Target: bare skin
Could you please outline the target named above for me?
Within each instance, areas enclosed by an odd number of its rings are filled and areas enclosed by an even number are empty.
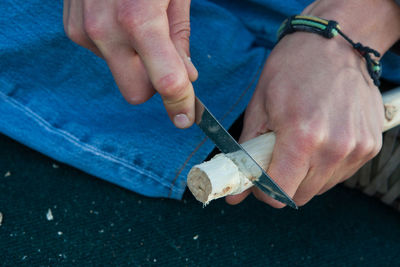
[[[247,109],[241,138],[242,142],[268,131],[274,131],[277,137],[270,167],[267,171],[286,192],[301,206],[318,194],[322,193],[348,178],[379,151],[382,143],[383,109],[381,95],[366,71],[364,60],[340,37],[330,40],[314,34],[298,32],[285,37],[273,50],[265,65],[254,95]],[[132,104],[144,103],[156,92],[160,93],[169,116],[177,127],[186,128],[192,125],[194,117],[194,94],[191,82],[197,78],[197,71],[188,59],[190,27],[189,18],[190,0],[64,0],[64,24],[67,35],[76,43],[91,50],[97,55],[105,59],[123,96]],[[400,38],[400,8],[391,0],[318,0],[311,5],[302,13],[339,21],[343,31],[353,39],[384,53]],[[254,187],[239,195],[226,197],[227,203],[238,204],[252,192],[260,200],[277,208],[285,206],[270,198]]]
[[[63,16],[65,32],[72,41],[90,50],[99,56],[105,59],[123,96],[129,103],[138,104],[145,102],[157,92],[161,95],[166,109],[171,119],[178,128],[186,128],[191,126],[194,120],[194,92],[191,82],[197,79],[197,71],[189,59],[190,54],[189,49],[190,24],[189,20],[190,10],[190,1],[184,0],[64,0],[64,12]]]
[[[365,62],[351,47],[348,43],[339,37],[333,40],[329,40],[315,34],[297,32],[287,36],[275,47],[267,61],[253,97],[246,111],[243,131],[241,137],[242,142],[268,131],[274,131],[277,137],[270,166],[267,171],[298,205],[302,206],[311,200],[314,196],[325,192],[337,184],[352,176],[359,168],[379,152],[382,142],[382,129],[384,117],[382,99],[378,89],[373,83],[366,70]],[[391,1],[339,1],[321,0],[308,7],[304,13],[338,21],[343,31],[356,40],[376,49],[383,54],[400,36],[400,8]],[[266,195],[255,187],[241,194],[227,197],[227,203],[237,204],[252,193],[260,200],[277,208],[285,206]]]

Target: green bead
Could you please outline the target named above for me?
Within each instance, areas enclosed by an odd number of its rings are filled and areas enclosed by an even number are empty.
[[[380,71],[381,67],[378,65],[374,65],[373,68],[374,71]]]

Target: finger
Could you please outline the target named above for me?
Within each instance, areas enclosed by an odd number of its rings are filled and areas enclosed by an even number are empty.
[[[293,199],[298,206],[302,206],[309,202],[312,198],[320,192],[321,188],[323,188],[330,179],[334,172],[334,168],[321,163],[318,164],[320,165],[310,168],[306,176],[299,186],[293,198]]]
[[[63,3],[63,19],[64,31],[67,32],[67,30],[66,30],[68,22],[70,5],[70,0],[64,0]]]
[[[251,192],[251,191],[252,190],[248,189],[243,192],[239,194],[235,195],[226,196],[226,198],[225,199],[228,204],[232,205],[236,205],[242,202]]]
[[[143,103],[152,97],[155,93],[142,62],[139,56],[128,46],[119,46],[114,49],[111,49],[114,53],[108,53],[105,58],[121,93],[128,102],[135,105]]]
[[[360,140],[350,154],[343,161],[336,170],[333,176],[327,183],[317,194],[321,194],[327,191],[333,187],[337,184],[342,182],[346,180],[352,176],[363,166],[370,160],[377,155],[381,148],[382,144],[382,134],[378,131],[375,128],[369,131],[361,130],[362,126],[358,128],[362,131],[361,132],[359,139]]]
[[[269,167],[267,172],[282,189],[291,197],[293,197],[298,186],[307,174],[308,166],[309,154],[304,152],[305,146],[302,139],[297,137],[296,133],[285,131],[286,135],[276,132],[277,137],[276,142]],[[246,141],[271,130],[268,125],[268,120],[263,99],[265,98],[261,90],[256,90],[246,110],[244,121],[244,126],[240,138],[240,142]],[[277,208],[283,208],[285,205],[273,199],[257,188],[253,186],[252,191],[257,199]],[[309,147],[307,150],[310,151]]]
[[[299,186],[294,196],[296,203],[301,206],[305,205],[308,202],[324,188],[328,183],[337,181],[335,179],[336,176],[341,176],[352,166],[357,163],[354,158],[355,154],[356,140],[352,131],[340,131],[331,136],[326,136],[319,149],[315,152],[310,160],[311,165],[308,174]]]
[[[323,194],[328,191],[334,187],[338,184],[345,181],[346,180],[353,176],[359,169],[359,167],[355,167],[357,168],[352,168],[345,174],[339,173],[341,174],[334,173],[333,176],[326,185],[323,186],[316,195],[319,195]]]
[[[198,74],[197,70],[193,64],[190,57],[190,4],[191,0],[171,0],[167,12],[169,24],[170,32],[170,37],[176,48],[184,63],[189,76],[189,79],[193,82],[198,78]]]
[[[239,143],[242,143],[256,137],[261,134],[263,127],[262,125],[265,125],[265,111],[261,102],[258,96],[258,91],[256,91],[246,110],[243,123],[243,127],[241,135],[239,139]],[[236,195],[227,196],[225,201],[229,204],[234,205],[238,204],[244,200],[252,191],[252,189],[248,189],[241,193]]]
[[[323,194],[325,192],[329,190],[339,183],[344,181],[354,175],[371,157],[368,154],[367,157],[359,153],[365,150],[363,147],[360,151],[359,146],[355,146],[354,150],[346,157],[340,162],[338,162],[335,169],[330,178],[322,188],[318,191],[317,195]],[[368,152],[372,154],[372,152]]]
[[[198,72],[192,61],[191,57],[189,56],[190,57],[185,57],[184,63],[190,80],[192,82],[196,81],[198,78]],[[182,58],[182,54],[180,54],[181,56]]]
[[[167,111],[171,119],[178,128],[186,128],[192,125],[194,121],[194,91],[184,64],[169,36],[169,25],[166,10],[156,6],[149,10],[147,2],[137,0],[134,5],[125,6],[125,9],[119,11],[119,21],[121,25],[129,35],[133,46],[140,56],[148,73],[150,80],[157,92],[161,95]]]
[[[321,188],[317,194],[319,195],[324,193],[340,183],[343,182],[351,177],[361,168],[366,164],[371,157],[365,157],[367,158],[358,159],[358,161],[357,161],[350,165],[345,161],[338,167],[332,175],[332,178]],[[357,153],[356,150],[352,154]]]
[[[254,138],[271,130],[267,126],[267,117],[266,112],[264,106],[264,102],[262,101],[263,97],[260,92],[261,91],[256,90],[247,108],[246,109],[243,124],[243,128],[239,139],[239,143],[242,143]]]
[[[294,196],[297,189],[307,174],[309,169],[310,151],[309,145],[304,139],[297,137],[289,132],[286,134],[282,134],[276,131],[276,142],[269,167],[267,172],[271,177],[290,197]],[[257,188],[253,188],[253,192],[256,198],[276,208],[283,208],[285,205],[273,199]]]
[[[73,41],[79,45],[86,48],[96,54],[97,56],[102,57],[101,53],[94,43],[88,36],[85,30],[84,21],[84,8],[83,1],[79,0],[70,0],[69,8],[68,19],[66,26],[65,31],[68,37]]]

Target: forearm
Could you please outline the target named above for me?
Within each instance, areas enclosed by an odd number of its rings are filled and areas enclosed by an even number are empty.
[[[400,38],[400,7],[394,0],[318,0],[304,10],[303,14],[313,15],[327,19],[337,21],[344,32],[352,39],[376,50],[383,54],[393,46]]]

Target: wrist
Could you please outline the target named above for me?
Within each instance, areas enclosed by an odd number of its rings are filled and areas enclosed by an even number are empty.
[[[343,40],[335,41],[321,46],[321,49],[328,48],[328,52],[332,48],[330,44],[339,45],[344,48],[333,50],[343,55],[345,51],[352,52],[356,51],[359,53],[353,53],[353,56],[358,55],[365,59],[366,67],[368,73],[376,86],[379,87],[380,83],[379,79],[381,74],[381,65],[378,59],[381,55],[375,50],[358,42],[355,42],[344,33],[342,31],[337,22],[333,20],[328,20],[314,16],[306,15],[298,15],[290,17],[284,21],[278,31],[278,39],[279,41],[287,35],[298,31],[312,33],[324,37],[326,41],[340,35],[343,39]],[[344,40],[348,43],[347,44],[342,41]]]
[[[330,20],[334,20],[338,22],[343,32],[356,41],[373,48],[383,54],[395,43],[400,39],[400,7],[392,0],[318,0],[304,10],[303,14],[311,15]]]

